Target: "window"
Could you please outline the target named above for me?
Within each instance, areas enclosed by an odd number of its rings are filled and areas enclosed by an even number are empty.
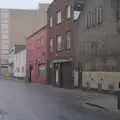
[[[1,39],[8,39],[9,38],[8,34],[1,34]]]
[[[22,72],[24,72],[24,67],[22,67]]]
[[[3,12],[0,13],[1,16],[0,21],[1,19],[1,23],[8,23],[9,17],[9,13]]]
[[[67,49],[71,49],[71,33],[69,32],[68,31],[66,36],[67,44]]]
[[[69,19],[71,16],[71,6],[69,4],[67,7],[67,18]]]
[[[86,17],[87,21],[87,28],[89,28],[91,24],[91,17],[89,12],[87,15],[87,19]]]
[[[4,30],[8,30],[8,24],[1,24],[1,29]]]
[[[53,19],[54,18],[50,17],[50,27],[54,26],[53,25]]]
[[[103,8],[95,8],[94,10],[92,9],[91,8],[85,16],[85,24],[86,28],[89,28],[93,26],[94,27],[99,24],[102,24],[103,22]]]
[[[99,24],[99,8],[96,8],[96,23]]]
[[[16,67],[16,72],[20,72],[20,71],[19,67]]]
[[[101,8],[99,8],[99,24],[102,24],[103,20],[103,9]]]
[[[53,39],[51,39],[50,42],[50,52],[53,52]]]
[[[116,2],[116,19],[119,20],[120,20],[120,1],[118,0]]]
[[[61,23],[62,22],[61,17],[61,12],[60,10],[57,14],[57,24]]]
[[[96,10],[95,8],[93,12],[92,25],[95,26],[96,24]]]
[[[57,39],[57,50],[60,51],[62,50],[62,36],[58,36]]]
[[[97,8],[96,11],[96,23],[98,24],[102,24],[103,22],[103,8]]]
[[[93,23],[93,9],[90,9],[90,24],[92,27]]]
[[[8,40],[1,40],[1,44],[2,48],[8,49],[9,48],[9,44]]]

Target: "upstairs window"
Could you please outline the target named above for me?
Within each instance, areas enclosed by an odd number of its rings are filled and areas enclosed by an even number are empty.
[[[119,22],[120,19],[120,1],[118,0],[116,2],[116,17]]]
[[[62,49],[62,36],[57,36],[57,51],[61,51]]]
[[[96,23],[98,24],[102,24],[103,22],[103,8],[97,8],[96,11],[96,15],[97,19],[96,17]]]
[[[24,67],[22,67],[22,71],[24,74]]]
[[[58,13],[57,11],[57,24],[61,23],[62,21],[61,15],[62,17],[61,13],[62,14],[60,10]]]
[[[50,22],[50,27],[53,27],[53,19],[54,18],[50,17],[50,21],[49,24]]]
[[[103,23],[103,8],[99,7],[101,8],[90,9],[88,12],[87,14],[86,12],[85,19],[85,24],[86,28],[94,27],[98,25]]]
[[[71,33],[69,32],[67,32],[66,37],[67,49],[71,49]]]
[[[68,5],[67,8],[67,17],[66,15],[67,19],[71,18],[71,5]]]
[[[102,24],[103,22],[103,8],[99,8],[99,24]]]
[[[51,39],[50,42],[50,52],[53,52],[53,39]]]

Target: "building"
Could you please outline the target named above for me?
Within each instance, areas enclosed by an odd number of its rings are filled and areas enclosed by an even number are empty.
[[[30,79],[30,81],[38,83],[46,84],[48,83],[47,72],[47,54],[48,56],[47,49],[47,26],[45,26],[39,29],[39,30],[35,32],[27,38],[27,46],[26,44],[27,48],[27,74]]]
[[[11,49],[15,44],[20,45],[25,45],[26,41],[26,36],[30,35],[32,33],[38,29],[43,26],[47,24],[46,15],[47,6],[46,4],[46,9],[45,11],[45,6],[44,4],[44,9],[40,7],[39,9],[33,10],[14,9],[0,9],[0,42],[0,64],[1,68],[6,68],[8,67],[9,49]],[[3,69],[1,69],[1,72],[4,73]]]
[[[74,6],[77,1],[73,0],[54,0],[50,5],[47,12],[48,18],[48,40],[49,46],[48,44],[49,56],[48,58],[49,62],[49,77],[51,81],[50,81],[53,85],[61,87],[70,88],[72,88],[74,83],[73,76],[73,72],[72,55],[72,50],[73,32],[73,26],[74,16],[77,17],[78,15],[74,8]]]
[[[76,74],[76,83],[80,83],[82,87],[95,89],[104,90],[118,90],[120,87],[120,74],[119,76],[120,69],[119,65],[120,61],[120,40],[119,42],[120,36],[120,31],[119,33],[120,27],[119,25],[120,21],[120,4],[119,0],[106,0],[108,1],[102,0],[85,0],[81,10],[80,9],[80,14],[77,20],[73,22],[75,23],[74,31],[74,41],[73,45],[74,57],[74,63]]]
[[[10,51],[9,64],[10,62],[9,67],[9,68],[11,72],[10,72],[13,77],[17,78],[22,79],[26,77],[26,52],[25,45],[15,45]]]

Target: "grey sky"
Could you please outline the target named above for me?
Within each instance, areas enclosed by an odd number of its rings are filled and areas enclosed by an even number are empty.
[[[38,7],[38,3],[40,2],[44,3],[48,3],[49,1],[49,3],[53,0],[0,0],[0,8],[15,8],[28,9],[36,9]]]

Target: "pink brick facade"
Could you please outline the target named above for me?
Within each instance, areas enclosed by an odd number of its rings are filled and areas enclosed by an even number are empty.
[[[32,34],[32,35],[27,38],[27,48],[26,46],[27,50],[27,72],[29,75],[31,69],[31,81],[34,82],[40,83],[47,84],[47,28],[46,26],[36,32]]]

